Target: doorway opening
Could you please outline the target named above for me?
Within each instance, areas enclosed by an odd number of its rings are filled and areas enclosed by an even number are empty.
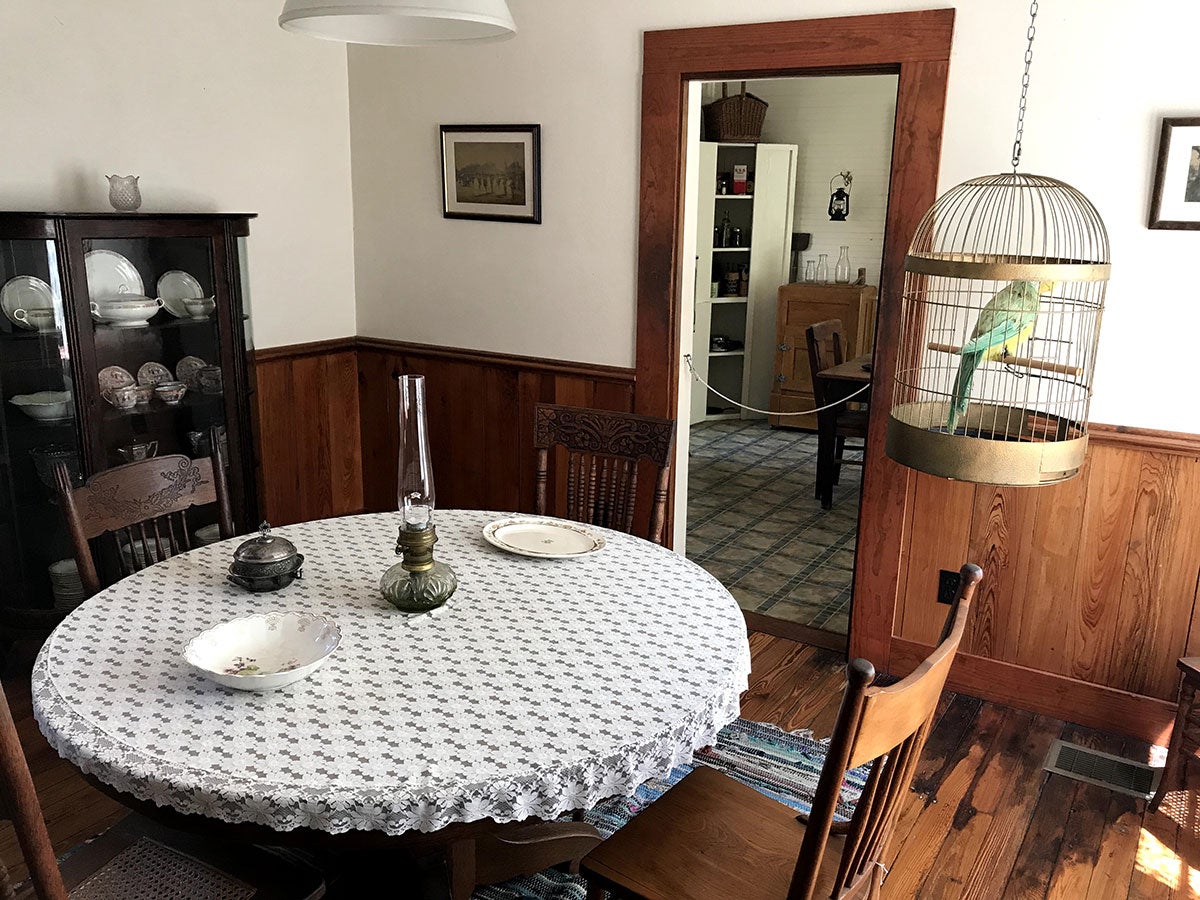
[[[738,82],[690,82],[680,283],[683,300],[680,333],[680,446],[674,544],[730,589],[755,627],[843,647],[850,627],[865,439],[866,405],[852,404],[841,412],[839,429],[853,437],[836,439],[842,463],[834,468],[837,484],[818,490],[818,417],[804,412],[817,406],[806,337],[808,326],[836,322],[839,353],[847,361],[872,354],[882,274],[899,76],[895,72],[829,73]],[[716,132],[717,118],[700,112],[723,95],[741,97],[742,92],[766,108],[758,141]],[[857,441],[849,421],[862,423]]]

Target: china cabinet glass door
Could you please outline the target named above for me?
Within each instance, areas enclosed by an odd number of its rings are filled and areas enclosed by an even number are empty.
[[[88,471],[97,471],[147,456],[181,454],[195,458],[211,455],[213,428],[224,450],[226,466],[241,467],[237,384],[244,322],[227,256],[224,226],[220,221],[140,221],[69,222],[67,228],[80,337],[80,394],[88,408],[84,438]],[[229,478],[235,512],[246,509],[244,478]],[[214,523],[216,510],[206,510],[193,520],[193,527]]]
[[[0,594],[5,621],[11,611],[52,610],[66,611],[82,599],[82,589],[70,572],[71,544],[55,499],[53,472],[56,462],[64,462],[75,481],[81,479],[81,447],[76,404],[79,386],[73,383],[63,285],[57,245],[53,238],[32,236],[38,229],[31,226],[29,238],[0,239],[0,389],[4,407],[0,423]]]

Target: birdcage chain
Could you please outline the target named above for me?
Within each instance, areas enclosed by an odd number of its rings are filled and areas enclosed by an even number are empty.
[[[1025,54],[1025,66],[1022,78],[1018,117],[1015,138],[1013,145],[1011,162],[1015,173],[1018,169],[1022,150],[1023,131],[1028,89],[1030,81],[1030,71],[1033,54],[1033,44],[1036,33],[1035,21],[1038,11],[1038,0],[1032,0],[1030,8],[1030,22],[1027,32],[1027,48]]]

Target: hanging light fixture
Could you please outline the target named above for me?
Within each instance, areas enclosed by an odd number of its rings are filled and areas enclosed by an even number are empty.
[[[376,0],[372,2],[357,0],[286,0],[278,22],[284,29],[321,38],[352,43],[399,46],[415,46],[505,39],[515,34],[516,26],[505,0]]]
[[[1065,481],[1078,473],[1085,456],[1094,364],[1110,264],[1108,235],[1099,213],[1083,194],[1058,179],[1018,172],[1038,2],[1032,5],[1011,172],[970,179],[943,194],[921,220],[907,254],[897,366],[886,443],[887,456],[907,466],[940,477],[982,483],[1031,486]]]

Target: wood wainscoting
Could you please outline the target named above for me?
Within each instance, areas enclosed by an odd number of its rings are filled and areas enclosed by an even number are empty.
[[[363,489],[356,338],[349,338],[258,350],[255,355],[256,387],[258,396],[257,473],[261,514],[275,526],[356,513],[363,510]]]
[[[373,339],[358,340],[358,360],[364,506],[368,511],[396,509],[397,401],[396,377],[402,374],[426,375],[431,449],[436,462],[435,479],[439,506],[532,512],[535,507],[535,452],[533,444],[534,403],[545,402],[619,411],[632,411],[634,373],[627,369]],[[551,478],[550,509],[555,509],[555,483]]]
[[[1007,488],[947,481],[918,473],[911,479],[908,500],[910,513],[889,669],[905,673],[922,660],[938,636],[945,608],[936,603],[938,570],[955,569],[965,558],[981,565],[986,573],[974,606],[972,622],[950,682],[959,690],[1004,703],[1160,743],[1171,725],[1178,679],[1176,658],[1200,652],[1200,628],[1194,627],[1200,566],[1200,436],[1093,425],[1086,464],[1078,477],[1062,484],[1034,489]],[[962,529],[946,527],[954,522],[970,523]]]

